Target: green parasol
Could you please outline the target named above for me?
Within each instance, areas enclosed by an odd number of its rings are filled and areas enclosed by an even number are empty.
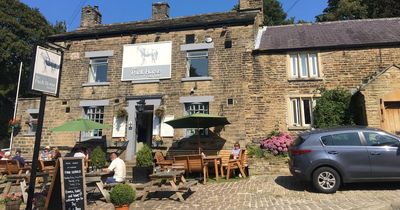
[[[103,124],[87,119],[77,119],[65,123],[57,127],[50,129],[50,131],[57,132],[66,132],[79,131],[80,133],[80,138],[79,138],[81,141],[81,131],[86,132],[98,129],[103,129],[111,127],[108,125]]]

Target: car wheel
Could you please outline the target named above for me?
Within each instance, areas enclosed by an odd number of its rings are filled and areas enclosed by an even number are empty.
[[[321,167],[316,170],[313,174],[313,179],[312,179],[314,187],[320,192],[325,193],[335,193],[338,189],[341,183],[341,179],[337,171],[329,167]]]

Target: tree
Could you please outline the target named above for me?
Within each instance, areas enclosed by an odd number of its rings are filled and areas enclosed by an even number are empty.
[[[353,121],[353,116],[350,110],[351,97],[351,93],[343,89],[338,88],[330,90],[321,89],[321,98],[318,99],[316,106],[313,112],[314,127],[319,128],[325,128],[346,125],[350,125],[354,124]]]
[[[264,25],[269,25],[267,26],[276,25],[282,25],[293,24],[295,19],[296,18],[292,17],[288,19],[286,13],[283,9],[281,3],[277,0],[263,0]],[[232,10],[239,10],[240,8],[240,4],[235,4]]]
[[[375,18],[396,17],[400,16],[400,1],[396,0],[341,0],[329,0],[327,8],[323,12],[323,14],[316,16],[316,20],[319,22],[329,21],[346,20],[356,19]]]
[[[20,62],[23,62],[24,66],[21,82],[21,87],[20,91],[22,96],[27,93],[29,82],[29,69],[31,62],[31,55],[33,51],[33,47],[37,44],[44,41],[47,36],[61,31],[65,29],[61,26],[66,23],[57,23],[57,27],[55,28],[43,17],[37,9],[33,9],[24,4],[19,1],[13,0],[0,0],[0,70],[0,103],[1,107],[0,120],[0,138],[3,139],[7,134],[7,122],[12,115],[13,103],[16,91]],[[11,104],[11,108],[6,108],[10,106]]]

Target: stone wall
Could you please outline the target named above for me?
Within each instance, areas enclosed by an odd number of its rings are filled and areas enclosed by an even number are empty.
[[[259,139],[265,137],[266,134],[278,126],[281,131],[288,131],[294,134],[307,128],[294,128],[289,126],[289,98],[297,96],[319,96],[317,89],[323,87],[330,89],[338,87],[342,87],[354,92],[361,85],[363,80],[372,74],[393,65],[393,63],[399,63],[400,49],[397,47],[385,47],[383,48],[369,48],[338,50],[324,50],[318,51],[321,75],[321,79],[297,80],[289,80],[288,74],[289,66],[289,58],[287,52],[262,53],[255,55],[252,72],[249,72],[247,80],[248,84],[249,97],[248,110],[246,110],[246,123],[247,139]],[[380,115],[373,111],[368,117],[368,123],[373,126],[379,126]],[[396,89],[390,85],[396,82],[397,80],[389,78],[392,82],[387,82],[385,87],[391,89]]]

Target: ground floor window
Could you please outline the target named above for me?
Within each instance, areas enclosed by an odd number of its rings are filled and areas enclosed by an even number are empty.
[[[84,107],[84,117],[85,119],[89,119],[99,123],[103,123],[104,119],[104,106],[95,106],[93,107]],[[102,135],[102,129],[97,129],[90,132],[87,132],[83,135],[86,137],[101,137]]]
[[[312,113],[315,106],[315,99],[311,97],[294,97],[290,98],[290,105],[289,109],[290,117],[290,125],[293,126],[307,127],[312,125],[313,119]]]
[[[38,113],[30,113],[29,115],[29,119],[28,126],[29,126],[28,130],[28,134],[35,134],[37,129],[38,117]]]
[[[197,113],[209,114],[209,103],[207,102],[201,102],[199,103],[185,103],[185,111],[186,115],[191,115]],[[186,129],[186,136],[191,136],[195,134],[196,129]],[[199,130],[200,136],[208,136],[208,129],[201,129]]]

